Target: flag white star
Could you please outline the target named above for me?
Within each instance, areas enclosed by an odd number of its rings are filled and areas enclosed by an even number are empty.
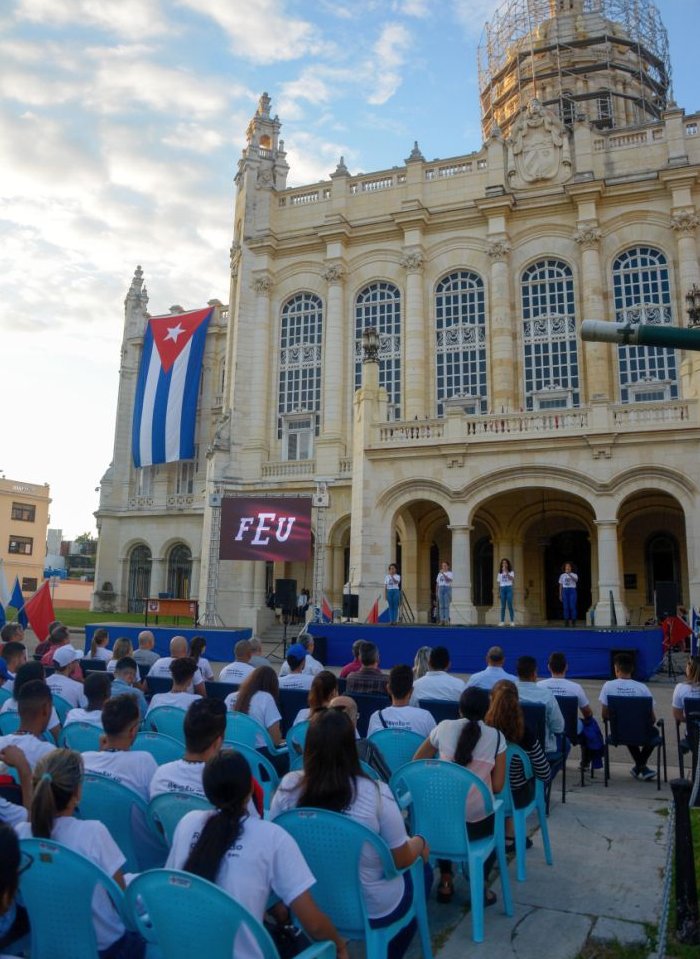
[[[186,331],[179,323],[174,327],[168,328],[168,332],[164,339],[165,341],[170,340],[177,344],[177,340],[180,335]]]

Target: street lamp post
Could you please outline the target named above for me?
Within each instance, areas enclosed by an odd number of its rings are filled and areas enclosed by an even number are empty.
[[[687,293],[685,298],[686,302],[686,309],[689,319],[688,328],[697,328],[700,324],[700,288],[695,283]]]
[[[362,359],[363,363],[379,363],[379,335],[375,326],[367,326],[362,333]]]

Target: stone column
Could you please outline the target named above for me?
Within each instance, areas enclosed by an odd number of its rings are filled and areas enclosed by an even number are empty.
[[[488,248],[488,253],[491,260],[490,281],[490,308],[492,393],[490,408],[496,413],[509,411],[519,406],[515,396],[515,344],[517,340],[514,334],[510,290],[509,256],[511,248],[506,239],[493,240]]]
[[[451,621],[453,625],[471,625],[476,623],[477,615],[472,600],[470,533],[471,527],[467,525],[448,525],[452,535],[451,553],[452,561],[451,565],[454,575],[451,611]]]
[[[578,325],[584,320],[592,320],[601,321],[606,319],[603,293],[604,285],[600,257],[600,242],[602,234],[596,224],[581,224],[574,238],[581,248],[582,274],[582,300],[583,312]],[[596,342],[581,343],[585,360],[585,396],[588,404],[594,401],[610,401],[612,397],[611,366],[611,352],[608,344]]]
[[[597,528],[598,586],[598,601],[595,607],[595,626],[611,626],[613,621],[613,603],[618,626],[626,625],[627,611],[620,596],[620,568],[617,538],[617,521],[613,519],[595,520]],[[583,611],[579,608],[579,614]]]
[[[270,363],[270,299],[273,283],[271,275],[265,271],[253,275],[251,286],[256,295],[256,307],[255,320],[250,329],[253,342],[252,357],[257,368],[256,377],[257,386],[255,402],[250,405],[249,441],[246,445],[250,447],[267,448],[267,430],[269,419],[269,406],[270,396],[276,396],[276,390],[270,390],[270,368],[275,365]]]
[[[685,308],[684,297],[694,284],[700,287],[700,269],[697,250],[696,233],[700,219],[694,210],[680,210],[671,216],[671,226],[676,236],[679,270],[678,292]],[[700,390],[698,375],[700,371],[700,353],[683,350],[681,354],[681,375],[683,382],[683,396],[697,395]],[[682,314],[675,321],[680,327],[685,325],[685,318]]]
[[[513,598],[515,621],[518,625],[524,625],[527,621],[524,593],[526,581],[525,577],[524,556],[523,544],[522,540],[512,542],[512,557],[511,561],[516,575],[514,583]],[[499,607],[500,605],[500,595],[499,597]]]
[[[406,296],[404,316],[404,345],[403,354],[405,391],[402,402],[402,420],[423,419],[427,412],[425,388],[426,368],[426,356],[433,355],[425,350],[425,323],[423,293],[423,254],[419,248],[413,247],[405,250],[401,260],[402,265],[406,271]]]
[[[343,335],[343,283],[345,272],[342,262],[334,260],[328,262],[322,274],[328,285],[326,308],[324,319],[323,342],[322,428],[315,444],[315,457],[318,475],[334,475],[338,473],[340,457],[346,450],[342,444],[345,367],[344,346],[346,339]]]
[[[153,597],[157,597],[160,592],[166,592],[167,563],[165,559],[153,556],[152,559],[151,572],[149,592],[149,596]]]

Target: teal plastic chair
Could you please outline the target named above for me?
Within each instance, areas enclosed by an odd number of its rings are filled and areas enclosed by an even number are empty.
[[[271,755],[287,755],[287,746],[276,747],[267,729],[247,714],[228,710],[226,717],[226,726],[225,739],[229,742],[239,742],[254,749],[257,748],[258,737],[262,737],[265,747]]]
[[[360,760],[360,766],[364,774],[370,778],[375,781],[381,781],[381,778],[379,774],[370,764],[363,760]]]
[[[91,751],[95,751],[99,750],[100,742],[100,736],[104,734],[102,728],[90,723],[82,722],[70,723],[63,728],[59,738],[58,746],[75,750],[79,752]]]
[[[53,704],[59,719],[61,726],[65,725],[66,718],[69,711],[75,707],[57,693],[52,693]]]
[[[234,952],[234,940],[243,925],[254,938],[262,959],[280,959],[277,950],[265,928],[243,907],[217,886],[199,877],[181,871],[158,869],[140,875],[131,882],[126,892],[126,900],[138,929],[149,942],[157,945],[160,954],[168,959],[189,959],[193,956],[205,956],[209,959],[230,959]],[[334,959],[336,954],[335,945],[329,942],[314,944],[298,954],[303,959]]]
[[[475,942],[482,942],[484,937],[484,864],[491,853],[495,851],[499,866],[504,912],[509,916],[514,915],[505,850],[504,805],[502,800],[493,798],[490,791],[479,777],[460,765],[442,760],[421,760],[409,763],[398,770],[392,777],[390,785],[401,806],[409,810],[413,831],[423,836],[430,847],[431,861],[446,859],[459,863],[469,879],[472,917],[472,937]],[[469,839],[465,821],[466,796],[473,787],[481,794],[485,815],[494,815],[494,832],[492,836],[476,840]]]
[[[16,712],[8,712],[0,714],[0,735],[9,735],[16,732],[19,728],[19,714]]]
[[[31,956],[55,959],[98,959],[98,947],[93,923],[89,919],[90,905],[94,891],[99,886],[104,888],[126,927],[134,928],[130,912],[126,907],[122,891],[114,880],[88,859],[60,844],[46,839],[22,839],[19,846],[31,865],[20,876],[20,893],[31,919]]]
[[[424,741],[424,737],[412,731],[395,727],[390,727],[376,731],[369,738],[378,748],[393,774],[402,766],[411,761],[417,750]]]
[[[163,835],[168,846],[172,845],[174,832],[179,822],[185,814],[194,810],[211,810],[215,808],[203,797],[188,792],[168,792],[156,796],[149,802],[148,809],[149,819],[155,831]]]
[[[168,706],[160,706],[148,712],[143,725],[148,729],[164,734],[184,745],[184,720],[186,712],[178,707]]]
[[[382,838],[365,826],[341,814],[324,810],[301,808],[282,813],[274,821],[291,834],[298,844],[316,880],[312,894],[319,908],[329,916],[343,938],[364,941],[367,959],[386,959],[388,942],[412,920],[416,918],[424,959],[432,959],[431,937],[428,924],[422,858],[418,859],[408,870],[398,870],[388,847]],[[387,926],[375,929],[370,923],[359,878],[358,864],[363,847],[368,845],[378,854],[387,881],[409,871],[413,882],[414,891],[410,907],[404,916]]]
[[[100,821],[105,825],[126,858],[124,872],[138,872],[163,865],[167,857],[168,849],[160,835],[152,830],[147,805],[141,796],[118,781],[98,773],[86,772],[83,778],[82,794],[76,815],[79,819]]]
[[[299,770],[303,768],[303,756],[306,737],[309,726],[309,721],[307,720],[290,727],[287,731],[286,736],[286,741],[289,754],[289,759],[290,771]]]
[[[0,707],[8,699],[12,698],[12,692],[3,687],[0,687]]]
[[[150,753],[159,765],[178,760],[184,756],[184,744],[176,739],[162,733],[150,731],[141,731],[137,735],[132,746],[132,751],[144,751]]]
[[[532,813],[536,812],[542,837],[546,861],[549,866],[553,863],[547,821],[545,787],[545,783],[534,776],[530,759],[526,752],[519,746],[509,743],[507,749],[507,771],[504,789],[497,796],[504,801],[504,815],[513,819],[515,832],[516,874],[518,881],[526,881],[526,820]],[[510,774],[512,759],[517,756],[521,760],[526,779],[534,783],[534,791],[530,802],[518,808],[514,805],[512,792],[510,786]]]
[[[255,749],[237,741],[224,741],[224,748],[231,748],[245,757],[251,769],[251,773],[260,785],[263,791],[264,810],[269,810],[272,798],[279,784],[280,778],[274,766],[267,757]]]

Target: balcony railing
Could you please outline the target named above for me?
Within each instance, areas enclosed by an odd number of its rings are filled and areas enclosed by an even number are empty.
[[[296,477],[303,477],[314,476],[316,469],[314,460],[302,460],[298,461],[285,461],[269,462],[262,465],[262,475],[264,479],[270,479]]]

